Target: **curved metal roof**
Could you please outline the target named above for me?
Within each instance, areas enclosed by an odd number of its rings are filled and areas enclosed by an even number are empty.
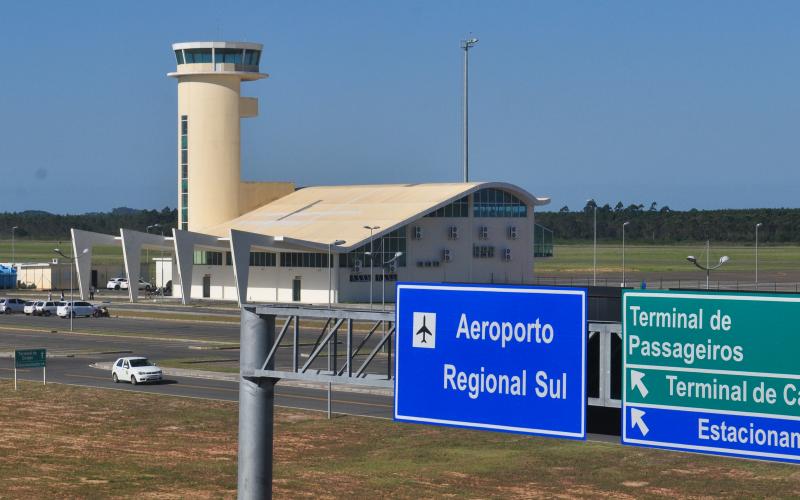
[[[228,237],[231,229],[274,237],[279,241],[314,248],[326,249],[329,242],[341,239],[347,242],[339,248],[345,251],[359,246],[369,240],[370,232],[364,226],[380,226],[374,233],[375,237],[390,232],[458,199],[483,188],[495,188],[507,191],[517,196],[531,208],[549,203],[549,198],[540,198],[515,185],[501,182],[473,182],[469,183],[442,183],[375,185],[327,186],[306,187],[256,209],[228,222],[209,228],[200,229],[201,232],[221,237]]]

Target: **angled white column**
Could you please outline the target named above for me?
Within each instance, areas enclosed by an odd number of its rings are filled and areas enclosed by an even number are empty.
[[[170,249],[168,237],[157,234],[152,234],[126,229],[121,229],[120,231],[122,242],[123,254],[126,273],[128,280],[128,289],[131,302],[135,302],[138,297],[138,281],[140,276],[141,264],[141,251],[143,247],[154,249]]]
[[[181,289],[181,298],[183,305],[187,304],[190,299],[192,280],[193,254],[195,246],[203,246],[215,248],[225,248],[225,243],[220,242],[218,237],[210,235],[188,231],[175,229],[173,227],[173,233],[174,249]]]
[[[76,256],[75,263],[81,300],[88,300],[90,284],[91,277],[92,259],[93,246],[113,246],[120,245],[120,241],[118,237],[111,235],[74,229],[71,229],[72,245],[73,255]]]
[[[274,246],[275,242],[274,237],[230,229],[230,246],[237,293],[238,303],[240,307],[247,302],[247,292],[249,277],[250,251],[255,246],[269,248]]]

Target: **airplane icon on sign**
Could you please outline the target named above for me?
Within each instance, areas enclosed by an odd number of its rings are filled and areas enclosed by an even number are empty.
[[[421,328],[416,332],[416,335],[422,335],[421,343],[427,343],[426,336],[427,335],[433,335],[426,325],[426,318],[427,317],[423,316],[423,324]]]
[[[414,332],[412,346],[416,347],[432,349],[436,347],[436,314],[431,312],[414,312],[413,317],[413,328],[412,332]]]

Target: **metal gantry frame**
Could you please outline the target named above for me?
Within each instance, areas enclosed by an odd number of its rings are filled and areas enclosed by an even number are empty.
[[[272,498],[272,460],[275,384],[282,379],[297,380],[316,383],[394,388],[392,341],[396,335],[395,311],[386,311],[273,304],[244,306],[241,311],[240,356],[238,483],[238,499]],[[599,397],[587,399],[589,405],[620,409],[621,401],[612,397],[613,336],[622,337],[621,323],[588,322],[588,341],[599,335]],[[373,364],[380,353],[385,353],[386,366],[375,369]],[[284,355],[279,367],[277,361],[282,348],[291,350],[287,360]],[[340,365],[339,345],[344,336],[344,357]],[[313,342],[301,343],[301,333],[307,340],[312,332]],[[356,321],[359,325],[368,324],[365,328],[354,328]],[[307,354],[301,352],[301,348],[309,348]],[[280,317],[280,328],[275,328]]]
[[[613,408],[621,408],[621,400],[612,397],[612,373],[613,351],[612,346],[613,336],[617,336],[620,340],[622,337],[622,328],[621,323],[605,323],[589,322],[588,327],[588,341],[599,335],[599,387],[598,398],[588,397],[588,404],[591,406],[597,406]]]
[[[239,445],[238,454],[238,499],[269,499],[272,494],[272,460],[275,384],[282,379],[388,388],[393,388],[392,340],[395,333],[395,311],[384,311],[285,305],[250,305],[242,307],[240,331]],[[311,329],[319,328],[319,322],[324,322],[308,354],[308,358],[301,364],[301,320],[311,320]],[[377,373],[368,369],[381,351],[387,352],[385,372]],[[356,321],[367,322],[372,325],[358,344],[354,341],[354,325]],[[281,347],[291,347],[290,359],[285,367],[275,368]],[[340,334],[345,337],[344,363],[340,368],[338,348]],[[327,362],[325,369],[313,366],[321,357],[326,350]],[[281,329],[276,331],[276,319],[283,318]],[[375,334],[384,325],[388,326],[378,339]],[[284,340],[291,330],[291,342],[284,345]],[[371,340],[374,345],[366,351]]]

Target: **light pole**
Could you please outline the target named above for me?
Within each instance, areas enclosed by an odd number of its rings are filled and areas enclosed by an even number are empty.
[[[463,182],[469,182],[469,147],[468,124],[468,55],[469,49],[475,46],[478,42],[478,38],[471,38],[461,41],[461,47],[464,51],[463,80],[463,164]]]
[[[597,230],[597,204],[594,199],[590,199],[586,202],[592,204],[594,212],[593,233],[593,286],[596,286],[596,264]]]
[[[402,256],[404,252],[397,251],[392,258],[387,261],[382,263],[382,310],[385,310],[385,295],[386,267],[394,262]]]
[[[758,246],[759,240],[758,235],[759,229],[762,225],[762,223],[757,223],[755,226],[755,286],[758,291]]]
[[[373,270],[373,260],[374,262],[373,253],[373,231],[379,229],[379,226],[372,226],[366,225],[362,227],[370,231],[370,295],[370,310],[373,306],[373,283],[374,279]]]
[[[697,262],[696,257],[688,255],[686,259],[700,269],[706,271],[706,289],[709,290],[709,279],[710,271],[717,269],[730,260],[728,256],[724,256],[720,257],[718,264],[714,266],[709,266],[708,263],[704,266]],[[708,256],[707,259],[708,262]]]
[[[332,246],[338,246],[344,244],[346,240],[336,240],[329,243],[328,246],[328,256],[329,278],[328,303],[329,309],[332,308],[332,270],[333,266],[332,257]]]
[[[622,287],[626,287],[625,272],[625,229],[627,225],[629,225],[630,221],[627,221],[622,224]]]
[[[75,271],[73,267],[78,258],[84,255],[88,252],[88,248],[83,249],[79,255],[71,257],[66,256],[59,248],[55,248],[54,252],[64,258],[70,261],[71,265],[70,270],[70,308],[69,312],[70,320],[70,332],[74,331],[73,330],[74,308],[74,294],[73,275]]]
[[[17,228],[18,230],[18,226],[15,226],[11,228],[12,241],[12,267],[16,268],[15,267],[15,232]]]

